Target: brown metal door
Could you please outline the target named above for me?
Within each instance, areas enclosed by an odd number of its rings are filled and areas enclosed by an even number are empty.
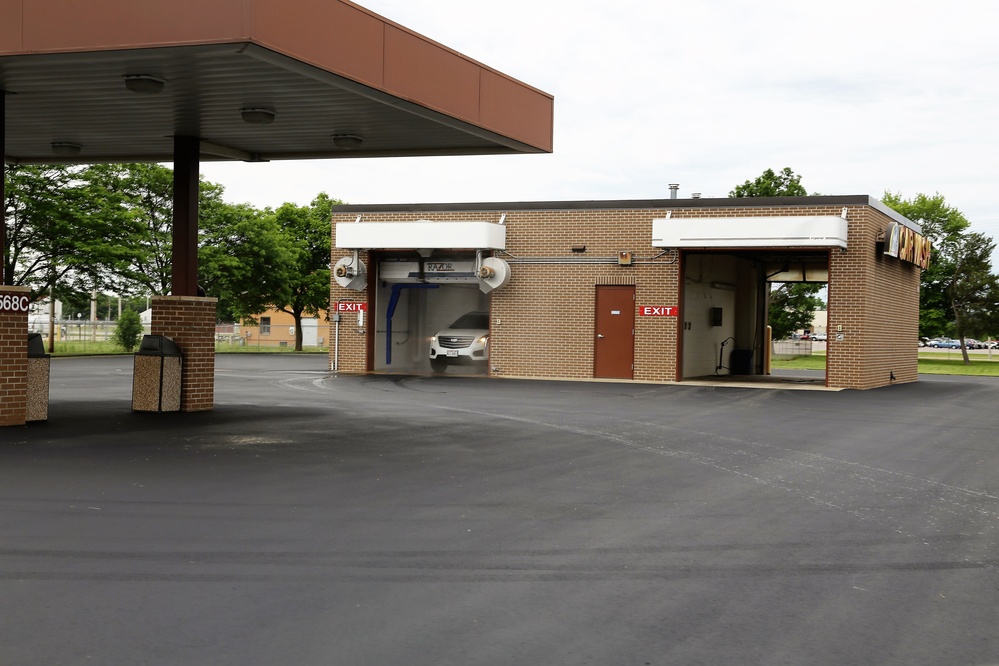
[[[596,286],[596,317],[594,351],[594,378],[610,378],[633,379],[635,307],[635,286]]]

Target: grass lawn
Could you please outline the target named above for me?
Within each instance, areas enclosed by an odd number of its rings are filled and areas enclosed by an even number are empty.
[[[934,352],[920,351],[917,370],[921,374],[937,374],[983,376],[999,376],[999,354],[995,354],[992,358],[983,354],[971,354],[971,364],[965,365],[959,352]],[[111,342],[91,341],[61,341],[56,343],[56,349],[52,356],[68,356],[114,354],[127,354],[121,348]],[[772,364],[773,369],[791,369],[824,370],[826,359],[825,354],[814,354],[786,360],[773,359]],[[292,347],[218,344],[216,348],[216,353],[296,353]],[[324,347],[306,347],[301,353],[328,353],[328,349]]]
[[[53,356],[105,355],[112,354],[124,355],[128,353],[114,343],[107,341],[57,341]],[[296,353],[293,347],[242,345],[216,344],[216,353]],[[305,347],[301,353],[328,353],[328,349],[324,347]]]
[[[959,353],[953,355],[949,358],[942,358],[940,352],[920,352],[918,363],[918,373],[923,374],[936,374],[982,376],[999,376],[999,354],[991,359],[984,355],[970,355],[970,365],[965,365]],[[815,354],[808,356],[802,356],[787,360],[773,360],[772,365],[773,369],[793,369],[824,370],[826,358],[824,354]]]

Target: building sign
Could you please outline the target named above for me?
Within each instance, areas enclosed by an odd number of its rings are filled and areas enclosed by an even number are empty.
[[[885,231],[885,241],[884,254],[916,265],[923,269],[928,269],[931,252],[931,241],[907,226],[894,222]]]
[[[0,296],[0,312],[11,313],[27,312],[29,309],[30,300],[28,295],[4,294]]]
[[[674,306],[639,306],[639,316],[678,316],[678,307]]]
[[[367,310],[367,305],[365,302],[343,301],[336,301],[336,312],[340,313],[359,312],[363,312]]]

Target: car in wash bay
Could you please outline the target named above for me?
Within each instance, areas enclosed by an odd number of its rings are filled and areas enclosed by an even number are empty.
[[[489,312],[476,311],[464,314],[452,323],[448,328],[438,331],[431,339],[429,355],[432,370],[436,373],[443,373],[449,365],[480,365],[483,372],[488,359],[489,324]]]

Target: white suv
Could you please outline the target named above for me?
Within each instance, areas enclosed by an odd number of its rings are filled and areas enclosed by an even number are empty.
[[[432,370],[437,373],[444,372],[449,364],[482,364],[484,370],[488,360],[489,316],[488,312],[470,312],[463,315],[447,328],[439,331],[431,338],[429,356]]]

